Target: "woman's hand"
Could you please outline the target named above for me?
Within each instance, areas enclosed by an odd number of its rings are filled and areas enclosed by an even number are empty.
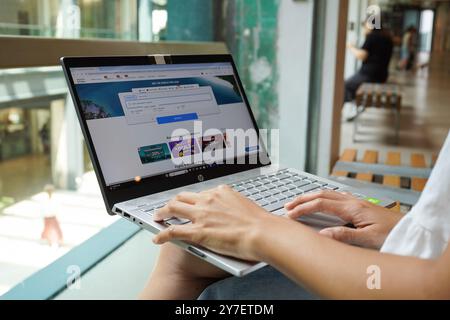
[[[191,220],[190,224],[170,226],[155,236],[153,241],[158,245],[174,239],[183,240],[197,244],[222,254],[229,255],[242,259],[256,261],[259,257],[254,244],[256,238],[268,225],[283,218],[273,216],[252,201],[246,198],[228,186],[223,185],[213,189],[199,193],[183,192],[170,201],[154,215],[154,220],[160,221],[174,216]]]
[[[167,243],[161,246],[157,262],[149,279],[147,284],[139,296],[140,299],[156,299],[160,300],[163,299],[168,300],[193,299],[197,298],[204,289],[209,285],[230,275],[230,274],[195,256],[189,253],[183,249],[171,243]]]
[[[401,218],[403,214],[375,205],[367,201],[358,199],[349,194],[332,191],[321,191],[316,193],[311,193],[304,195],[298,197],[291,202],[286,204],[285,208],[288,212],[288,218],[296,219],[302,216],[317,212],[321,212],[338,216],[345,221],[353,224],[357,228],[339,227],[332,227],[321,230],[320,233],[336,240],[352,244],[369,248],[380,249],[388,234]]]

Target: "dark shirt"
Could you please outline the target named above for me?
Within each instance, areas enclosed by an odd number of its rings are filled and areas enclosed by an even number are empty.
[[[385,82],[388,77],[388,70],[393,48],[393,42],[391,36],[383,31],[379,30],[374,30],[367,35],[362,48],[368,52],[368,57],[362,64],[360,72],[369,77],[372,82]]]

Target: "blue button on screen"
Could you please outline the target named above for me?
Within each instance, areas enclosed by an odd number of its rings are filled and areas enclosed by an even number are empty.
[[[192,120],[196,120],[199,118],[198,117],[197,113],[190,113],[186,114],[174,115],[169,116],[159,117],[156,118],[158,124],[164,124],[176,122],[188,121]]]

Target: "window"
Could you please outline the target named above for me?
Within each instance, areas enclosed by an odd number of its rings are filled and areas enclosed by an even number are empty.
[[[42,67],[35,68],[0,69],[0,295],[36,271],[47,265],[116,220],[107,215],[73,107],[67,93],[67,87],[60,67]],[[161,41],[194,42],[225,41],[234,57],[252,107],[262,128],[270,128],[277,120],[276,36],[278,0],[265,1],[223,0],[213,1],[185,0],[3,0],[0,15],[0,36],[101,39],[154,42]],[[199,97],[206,97],[203,89],[199,89]]]
[[[137,10],[137,0],[123,0],[119,1],[103,0],[45,0],[41,1],[29,0],[3,0],[0,15],[0,34],[27,36],[35,36],[69,38],[105,38],[129,40],[137,40],[136,20]]]

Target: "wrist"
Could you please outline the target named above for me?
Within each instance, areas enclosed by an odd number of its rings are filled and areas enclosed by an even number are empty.
[[[262,261],[267,262],[270,255],[270,244],[275,242],[275,237],[281,236],[278,231],[283,229],[279,227],[286,219],[281,218],[277,216],[273,216],[270,214],[266,214],[266,216],[257,222],[252,230],[249,235],[249,241],[248,245],[249,247],[249,251],[251,255],[255,261]]]

